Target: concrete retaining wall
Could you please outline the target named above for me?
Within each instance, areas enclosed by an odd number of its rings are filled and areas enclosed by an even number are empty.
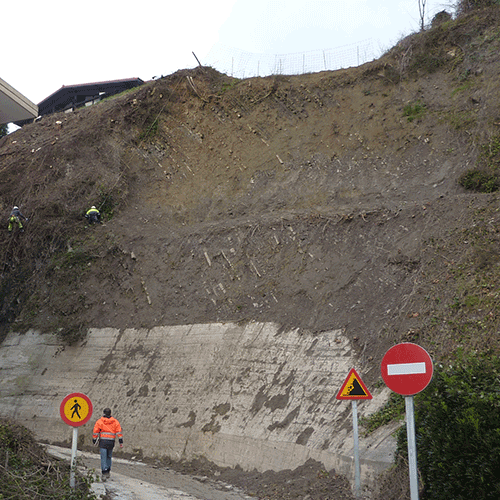
[[[109,406],[122,424],[127,451],[153,457],[168,456],[175,459],[203,456],[221,466],[241,466],[244,470],[293,469],[311,457],[351,477],[353,473],[353,449],[351,403],[336,400],[336,395],[351,368],[355,367],[362,377],[364,367],[357,366],[349,341],[337,330],[312,336],[296,330],[280,332],[275,324],[252,323],[242,326],[226,323],[159,327],[149,330],[94,329],[83,342],[73,347],[63,347],[51,336],[30,332],[24,335],[10,334],[0,348],[0,415],[13,417],[34,431],[38,438],[52,442],[70,441],[72,429],[60,419],[59,408],[64,396],[73,392],[81,392],[89,396],[94,406],[94,414],[90,422],[80,428],[81,445],[90,443],[93,422],[100,417],[103,408]],[[360,443],[362,480],[367,483],[391,463],[394,446],[390,428],[382,430]],[[374,394],[374,400],[357,403],[360,415],[372,413],[386,400],[387,389]]]

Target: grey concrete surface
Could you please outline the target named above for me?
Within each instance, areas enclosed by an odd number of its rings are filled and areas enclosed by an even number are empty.
[[[25,334],[10,334],[0,347],[0,415],[14,418],[33,431],[38,438],[54,444],[71,442],[72,429],[62,421],[59,410],[61,402],[69,393],[80,392],[86,394],[94,405],[92,420],[80,427],[80,445],[90,445],[93,424],[101,415],[102,409],[109,406],[123,427],[126,453],[154,458],[167,457],[176,460],[203,457],[222,467],[240,466],[244,470],[275,470],[294,469],[311,458],[349,477],[354,477],[351,405],[349,401],[337,401],[336,395],[352,367],[362,376],[379,366],[359,366],[350,342],[339,329],[309,336],[298,330],[280,331],[277,325],[269,323],[216,323],[158,327],[148,330],[93,329],[82,343],[72,346],[61,346],[54,336],[29,332]],[[383,429],[360,441],[361,481],[368,483],[392,463],[394,444],[390,429]],[[375,411],[388,399],[388,389],[373,390],[374,400],[358,402],[358,412],[361,417]]]
[[[0,125],[11,122],[29,119],[35,119],[38,115],[38,106],[33,103],[6,82],[0,78]]]

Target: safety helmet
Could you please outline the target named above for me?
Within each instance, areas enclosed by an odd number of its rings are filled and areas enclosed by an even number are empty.
[[[92,206],[91,209],[96,209],[96,207],[94,206]]]
[[[19,208],[17,207],[19,206],[14,206],[13,208],[14,210]]]

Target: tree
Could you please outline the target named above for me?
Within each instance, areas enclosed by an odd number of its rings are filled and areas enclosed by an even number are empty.
[[[426,6],[427,0],[418,0],[419,11],[420,23],[420,27],[421,31],[423,31],[425,27],[425,22]]]
[[[4,125],[0,125],[0,138],[6,136],[8,133],[8,125],[6,124],[2,124]]]

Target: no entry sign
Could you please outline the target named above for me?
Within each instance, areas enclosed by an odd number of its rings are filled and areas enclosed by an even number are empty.
[[[382,377],[387,386],[393,391],[404,396],[408,396],[416,394],[424,389],[430,383],[433,373],[433,368],[432,359],[425,349],[413,343],[401,343],[388,350],[382,359],[381,370]]]

